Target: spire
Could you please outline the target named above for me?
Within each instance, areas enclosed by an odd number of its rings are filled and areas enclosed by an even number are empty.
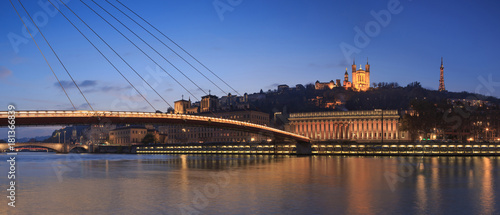
[[[353,64],[351,65],[356,65],[355,62],[355,58],[353,58]]]
[[[369,65],[368,60],[368,56],[367,58],[367,63],[365,64]]]
[[[441,57],[440,75],[439,86],[439,91],[445,91],[444,78],[444,70],[443,61],[443,57]]]
[[[348,74],[348,70],[346,66],[346,69],[345,74]]]

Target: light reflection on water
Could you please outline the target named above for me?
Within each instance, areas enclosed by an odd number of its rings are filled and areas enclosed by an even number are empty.
[[[17,156],[17,196],[15,210],[7,206],[7,199],[2,200],[0,214],[179,214],[183,212],[199,212],[203,214],[409,214],[499,214],[498,200],[500,176],[500,160],[496,157],[435,157],[413,158],[389,157],[351,157],[335,156],[306,157],[231,155],[126,155],[22,153]],[[8,163],[0,162],[0,181],[3,187],[7,186]],[[0,159],[7,160],[7,155],[1,154]]]

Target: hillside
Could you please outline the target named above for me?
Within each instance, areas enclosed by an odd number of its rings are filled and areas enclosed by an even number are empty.
[[[251,102],[252,109],[256,109],[267,113],[282,112],[286,113],[301,112],[326,111],[366,110],[379,109],[391,109],[404,110],[408,109],[412,100],[426,100],[433,103],[439,103],[451,99],[466,99],[487,101],[491,105],[500,105],[500,99],[494,97],[481,95],[467,92],[450,92],[446,91],[442,92],[426,89],[421,87],[420,83],[415,82],[403,87],[395,83],[388,84],[386,83],[379,84],[379,87],[371,89],[365,92],[356,92],[342,88],[337,88],[325,90],[315,90],[314,85],[310,84],[303,88],[291,88],[287,90],[279,91],[268,91],[265,95],[265,99]]]

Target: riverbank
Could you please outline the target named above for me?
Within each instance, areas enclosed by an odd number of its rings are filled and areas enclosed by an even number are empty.
[[[338,144],[318,143],[308,144],[304,143],[298,144],[291,143],[287,144],[237,144],[221,143],[217,144],[179,144],[134,146],[131,152],[139,154],[251,154],[296,155],[378,155],[401,156],[443,156],[447,155],[452,156],[485,156],[500,155],[500,144],[488,144],[470,143],[464,144],[460,143],[438,144],[397,143],[391,144]]]

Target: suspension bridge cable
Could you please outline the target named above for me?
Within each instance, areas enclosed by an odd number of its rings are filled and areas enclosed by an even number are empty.
[[[95,4],[110,16],[113,18],[137,37],[144,43],[159,55],[173,67],[192,83],[200,90],[204,93],[207,94],[206,92],[193,81],[179,69],[173,64],[154,48],[148,43],[118,19],[104,8],[93,0],[91,1]],[[145,55],[165,72],[173,79],[191,95],[196,99],[199,100],[193,93],[186,88],[169,73],[162,67],[152,58],[133,42],[125,35],[101,15],[88,5],[82,0],[80,0],[81,2],[107,23],[137,48]],[[210,113],[216,117],[218,115],[211,110],[209,110]]]
[[[166,58],[148,43],[144,40],[138,35],[133,31],[125,25],[118,19],[97,3],[93,0],[92,1],[92,2],[102,9],[105,12],[112,17],[123,26],[126,28],[133,34],[137,37],[144,43],[154,51],[166,61],[174,68],[179,72],[193,84],[200,90],[205,94],[207,94],[208,93],[204,90],[193,81],[179,69]],[[122,36],[126,37],[123,33]],[[103,17],[99,15],[101,18]],[[116,29],[114,26],[112,27]],[[82,0],[79,1],[83,2]],[[96,11],[94,10],[93,10],[94,12]],[[106,21],[106,22],[110,23],[107,21]],[[90,8],[88,5],[87,6]]]
[[[166,47],[171,51],[174,53],[186,63],[190,66],[206,79],[214,85],[225,94],[227,94],[220,86],[215,83],[209,78],[199,70],[195,67],[183,57],[174,50],[164,42],[148,30],[142,25],[135,20],[127,14],[113,4],[108,0],[106,0],[106,2],[122,13],[124,15],[127,17],[140,27],[147,32]]]
[[[75,13],[70,9],[71,12],[79,19],[104,43],[123,61],[131,70],[135,72],[135,74],[139,76],[157,95],[165,102],[168,106],[173,108],[170,103],[165,100],[147,81],[125,60],[121,55],[117,52],[96,32],[95,32],[93,28],[92,28],[82,19]]]
[[[208,93],[202,89],[188,77],[174,65],[161,54],[154,48],[145,41],[138,35],[128,27],[122,22],[109,12],[100,5],[93,0],[91,1],[98,6],[109,15],[112,17],[123,26],[126,28],[133,34],[152,49],[166,61],[171,65],[192,83],[196,86],[203,92],[206,94]],[[206,76],[197,69],[190,63],[181,56],[167,45],[161,40],[129,16],[112,4],[107,0],[106,0],[107,2],[126,16],[133,21],[143,29],[159,41],[173,52],[179,57],[182,59],[199,73],[213,84],[220,90],[224,93],[228,94]],[[243,109],[247,111],[247,109],[244,105]],[[237,90],[236,93],[238,93]],[[217,114],[212,114],[215,115]]]
[[[20,0],[18,0],[18,1],[34,25],[40,33],[40,34],[52,51],[68,75],[71,79],[74,84],[77,88],[82,96],[85,100],[88,105],[93,112],[94,110],[90,103],[78,85],[62,61],[59,57],[58,55],[50,44],[49,42],[40,29],[29,13],[21,2]]]
[[[111,64],[114,69],[126,80],[145,101],[155,110],[157,109],[145,98],[145,97],[123,74],[104,54],[82,33],[74,24],[74,23],[69,20],[69,18],[62,13],[59,8],[52,3],[51,0],[47,0],[59,11],[64,18],[74,26],[77,30],[101,55],[105,58],[107,62]],[[60,0],[60,2],[64,4],[65,6],[69,8],[65,3]]]
[[[239,95],[242,96],[242,95],[226,82],[222,79],[215,73],[201,62],[196,58],[179,45],[161,31],[154,26],[146,20],[131,9],[122,3],[118,0],[116,0],[117,2],[127,9],[146,23],[150,26],[157,31],[180,49],[192,58],[201,65],[212,74],[216,77],[227,86]]]
[[[54,71],[52,67],[45,56],[43,52],[39,46],[31,32],[24,21],[23,20],[18,11],[11,0],[9,0],[15,11],[26,29],[32,39],[40,52],[42,55],[44,59],[47,64],[58,82],[65,94],[68,99],[73,107],[75,111],[77,110],[74,104],[70,98],[67,92],[64,87],[61,83],[58,77]]]
[[[158,63],[151,57],[146,53],[132,41],[119,30],[113,25],[98,13],[92,8],[84,2],[82,0],[81,2],[85,5],[97,15],[102,19],[109,25],[113,28],[125,38],[138,49],[153,62],[161,69],[167,74],[177,83],[192,96],[196,99],[199,100],[196,96],[183,85],[168,72]]]

